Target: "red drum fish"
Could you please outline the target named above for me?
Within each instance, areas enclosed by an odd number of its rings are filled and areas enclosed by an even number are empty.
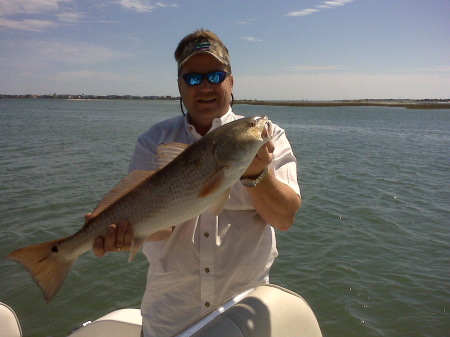
[[[122,219],[127,219],[133,226],[133,238],[129,258],[130,262],[142,246],[147,237],[155,232],[166,229],[189,220],[207,210],[216,215],[220,213],[229,196],[230,189],[242,176],[263,144],[270,140],[271,134],[270,124],[267,117],[255,116],[237,120],[224,125],[210,132],[190,146],[178,143],[162,145],[158,149],[159,160],[158,165],[162,168],[155,172],[145,171],[133,171],[117,184],[101,201],[79,231],[65,238],[21,248],[10,253],[7,258],[17,261],[27,269],[44,294],[45,299],[48,303],[56,294],[62,285],[71,267],[78,257],[92,248],[95,238],[104,235],[108,227]]]

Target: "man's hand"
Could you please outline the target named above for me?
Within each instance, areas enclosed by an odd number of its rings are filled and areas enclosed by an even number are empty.
[[[250,186],[246,189],[250,196],[254,207],[258,214],[268,223],[280,230],[286,230],[291,227],[295,219],[295,215],[301,204],[301,197],[295,193],[293,189],[278,180],[273,171],[269,170],[262,181],[257,186],[251,187]],[[256,179],[272,161],[275,148],[273,142],[269,141],[261,147],[248,168],[244,173],[243,178]]]
[[[102,257],[105,253],[109,252],[122,251],[126,251],[130,249],[133,236],[133,229],[131,225],[125,220],[121,220],[116,224],[111,224],[108,228],[106,233],[104,236],[100,236],[95,239],[93,246],[93,250],[94,254],[98,257]],[[91,214],[90,213],[85,216],[86,220],[90,219]]]
[[[265,168],[272,162],[273,158],[274,146],[272,142],[268,141],[261,147],[252,162],[243,175],[243,177],[254,177],[260,175]]]

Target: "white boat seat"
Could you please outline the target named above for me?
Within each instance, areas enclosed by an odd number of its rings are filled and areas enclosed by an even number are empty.
[[[18,319],[14,311],[7,305],[1,302],[0,303],[0,337],[22,337],[22,332],[21,327]]]
[[[320,328],[312,309],[302,297],[291,291],[275,285],[264,285],[243,293],[228,302],[221,310],[217,310],[193,325],[177,336],[208,337],[323,337]],[[139,309],[120,309],[112,312],[92,322],[87,322],[79,329],[73,332],[69,337],[141,337],[142,318]],[[0,337],[22,337],[22,332],[17,317],[11,308],[0,302]]]
[[[242,300],[219,315],[191,336],[194,337],[308,337],[323,337],[318,322],[312,310],[305,300],[296,293],[275,285],[264,285],[256,288]]]
[[[120,309],[107,314],[93,322],[86,322],[83,327],[73,332],[69,337],[137,337],[141,336],[142,317],[141,316],[140,309]]]

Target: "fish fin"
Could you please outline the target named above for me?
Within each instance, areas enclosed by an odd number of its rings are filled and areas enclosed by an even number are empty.
[[[206,181],[202,187],[198,195],[199,198],[205,197],[213,193],[218,189],[220,188],[223,183],[225,179],[225,166],[224,166],[210,176]]]
[[[160,168],[161,169],[171,162],[174,159],[182,152],[188,147],[190,146],[189,144],[179,143],[174,142],[176,143],[161,144],[158,146],[157,151],[157,156],[156,163],[159,171]]]
[[[216,202],[209,208],[209,212],[214,215],[216,216],[221,213],[225,205],[228,200],[231,188],[227,190],[221,195],[220,195]]]
[[[89,218],[86,222],[84,226],[93,218],[97,216],[113,204],[118,200],[133,190],[140,185],[151,176],[156,172],[154,171],[149,171],[137,170],[131,172],[123,178],[120,182],[115,185],[111,191],[106,194],[94,210]]]
[[[23,265],[31,275],[33,279],[43,292],[45,300],[48,302],[54,297],[62,285],[72,265],[76,261],[76,257],[72,260],[68,260],[62,257],[57,258],[58,249],[57,245],[65,239],[56,240],[48,242],[24,247],[10,253],[7,258],[15,261]]]
[[[128,262],[131,262],[134,258],[143,245],[146,239],[144,236],[144,238],[140,237],[134,237],[130,248],[130,253],[129,257]]]

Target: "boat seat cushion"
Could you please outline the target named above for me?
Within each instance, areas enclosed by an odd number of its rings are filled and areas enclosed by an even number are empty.
[[[296,293],[275,285],[265,285],[258,287],[245,298],[241,301],[221,314],[194,334],[191,337],[220,337],[224,336],[233,337],[323,337],[318,322],[312,310],[305,300]]]
[[[1,302],[0,303],[0,337],[22,337],[22,332],[21,327],[18,319],[14,311],[7,305]]]

